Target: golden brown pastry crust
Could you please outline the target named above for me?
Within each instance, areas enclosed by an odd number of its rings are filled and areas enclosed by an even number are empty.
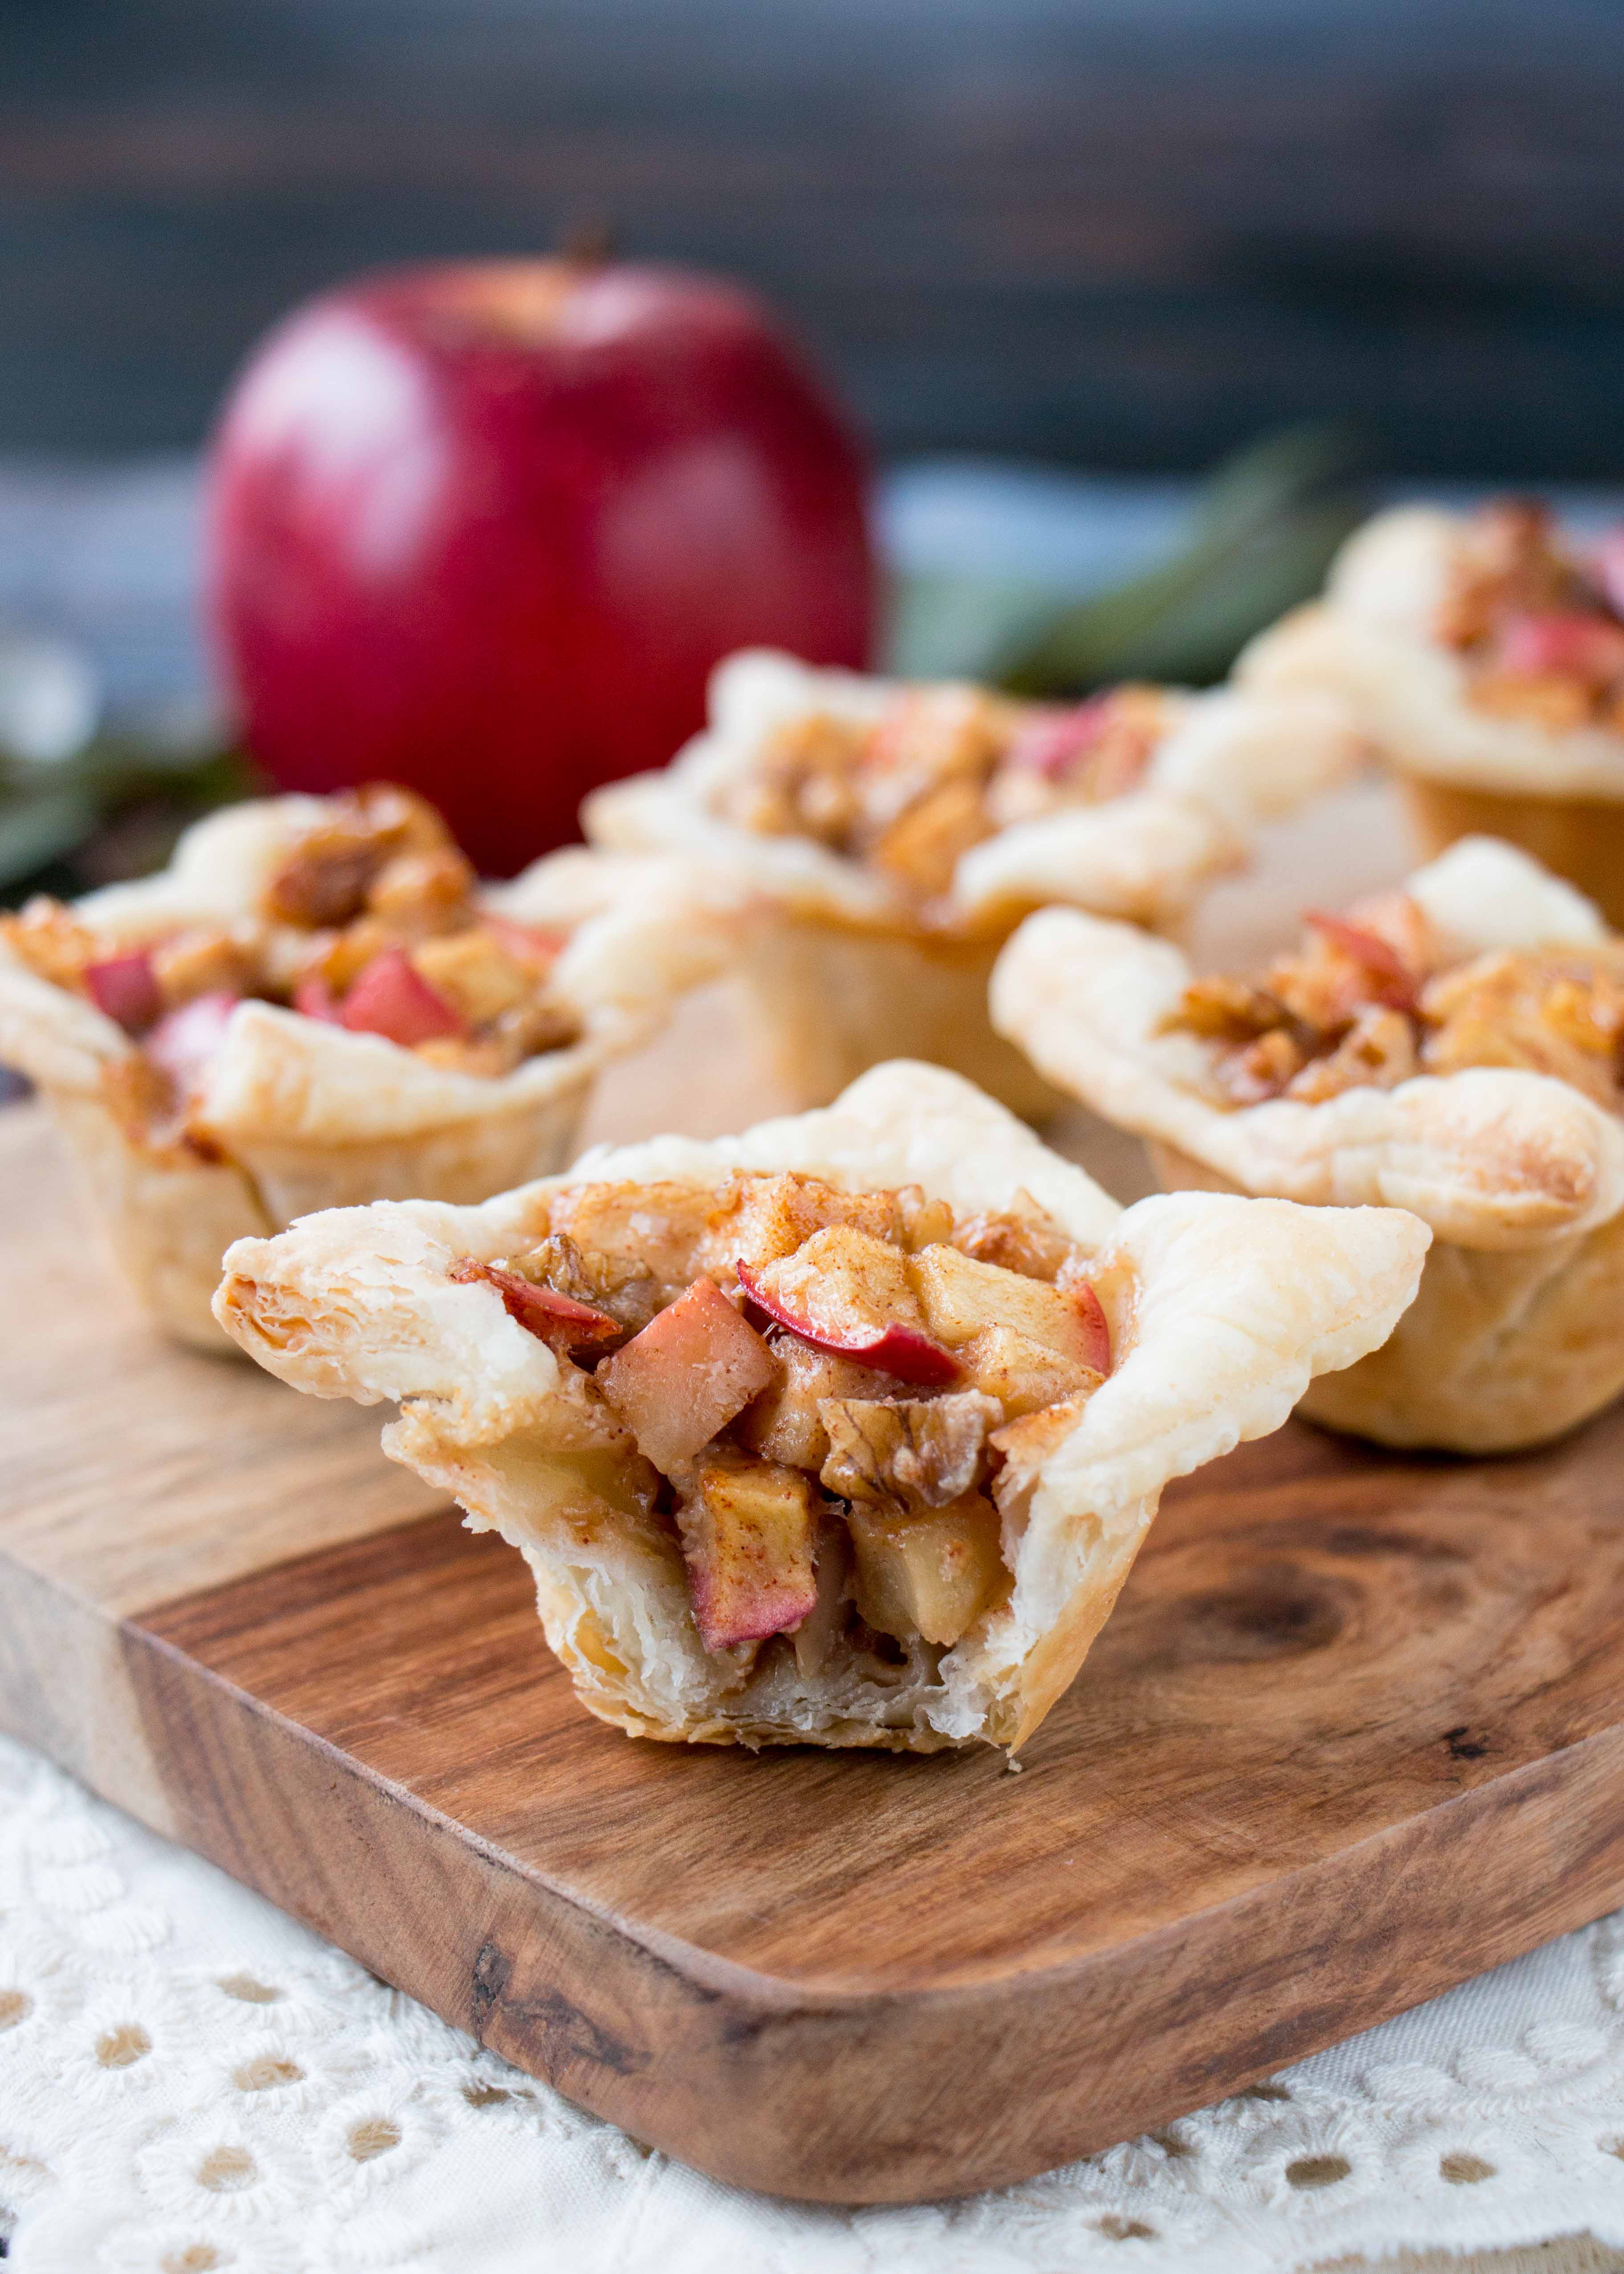
[[[942,1068],[900,1062],[872,1070],[829,1110],[769,1123],[714,1144],[673,1138],[588,1155],[568,1174],[467,1209],[411,1202],[309,1217],[274,1240],[243,1240],[229,1253],[215,1314],[262,1366],[314,1395],[402,1403],[385,1449],[457,1497],[477,1527],[494,1527],[527,1555],[548,1638],[590,1710],[633,1734],[698,1742],[807,1742],[925,1751],[977,1739],[1019,1746],[1071,1681],[1125,1578],[1167,1481],[1279,1425],[1315,1373],[1348,1365],[1382,1341],[1413,1294],[1428,1236],[1416,1219],[1394,1210],[1327,1212],[1196,1194],[1150,1200],[1126,1212],[989,1099]],[[846,1668],[802,1678],[790,1653],[768,1653],[749,1680],[700,1646],[676,1541],[659,1521],[610,1508],[582,1487],[580,1419],[553,1352],[512,1320],[491,1287],[447,1276],[457,1256],[492,1261],[534,1235],[556,1190],[583,1182],[675,1180],[713,1189],[735,1170],[798,1169],[853,1191],[918,1185],[962,1214],[1002,1209],[1028,1193],[1093,1260],[1094,1279],[1113,1329],[1116,1367],[1037,1467],[1006,1546],[1014,1589],[944,1654],[920,1647],[884,1683]]]
[[[1624,1304],[1603,1297],[1603,1260],[1618,1252],[1624,1198],[1624,1126],[1569,1084],[1527,1071],[1485,1067],[1349,1091],[1319,1104],[1282,1099],[1232,1110],[1214,1102],[1208,1074],[1217,1047],[1186,1032],[1162,1032],[1191,975],[1180,953],[1132,929],[1055,909],[1031,919],[1012,938],[994,976],[993,1020],[1052,1080],[1115,1123],[1148,1139],[1164,1184],[1288,1197],[1335,1208],[1378,1201],[1413,1210],[1437,1235],[1417,1300],[1390,1345],[1310,1394],[1305,1412],[1384,1442],[1485,1451],[1538,1442],[1582,1421],[1624,1387]],[[1602,939],[1605,930],[1590,904],[1512,847],[1469,839],[1406,884],[1461,953]]]
[[[557,1168],[568,1156],[599,1067],[647,1037],[675,994],[719,968],[730,951],[727,891],[685,864],[590,855],[581,848],[543,859],[509,885],[487,888],[485,904],[514,920],[573,930],[550,984],[579,1020],[580,1039],[489,1079],[438,1067],[376,1035],[350,1032],[261,1001],[243,1001],[234,1012],[195,1115],[222,1157],[214,1161],[184,1143],[153,1144],[133,1134],[117,1104],[117,1071],[134,1053],[125,1033],[87,1000],[41,978],[0,943],[0,1060],[19,1066],[44,1092],[74,1145],[117,1254],[150,1309],[178,1339],[219,1352],[224,1346],[210,1309],[220,1256],[233,1238],[273,1228],[313,1209],[420,1194],[468,1201]],[[135,945],[189,923],[241,922],[300,836],[331,809],[326,800],[290,797],[247,802],[207,818],[184,835],[169,868],[152,877],[87,896],[74,915],[113,945]]]

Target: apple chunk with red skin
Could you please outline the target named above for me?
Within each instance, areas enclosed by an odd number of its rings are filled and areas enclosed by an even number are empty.
[[[961,1370],[954,1357],[926,1331],[904,1255],[889,1243],[850,1226],[834,1226],[814,1233],[791,1255],[754,1269],[741,1261],[734,1264],[741,1284],[752,1301],[767,1315],[819,1350],[852,1359],[919,1387],[942,1387],[958,1381]]]
[[[779,1369],[768,1345],[709,1277],[702,1276],[603,1365],[595,1376],[607,1400],[635,1435],[640,1450],[667,1476],[692,1460],[744,1407],[774,1383]]]
[[[487,1284],[500,1295],[509,1314],[516,1322],[561,1353],[602,1347],[624,1333],[620,1322],[603,1312],[511,1270],[465,1255],[452,1263],[447,1276],[455,1284]]]
[[[464,1037],[468,1025],[455,1007],[422,976],[402,951],[388,948],[365,965],[343,998],[337,1022],[351,1031],[376,1034],[405,1048],[432,1039]]]
[[[818,1605],[816,1573],[817,1504],[811,1480],[803,1472],[718,1448],[698,1464],[694,1489],[679,1505],[678,1516],[695,1618],[706,1649],[717,1652],[793,1629]]]
[[[163,997],[151,953],[144,948],[94,961],[85,968],[84,982],[93,1002],[130,1035],[135,1035],[155,1023],[163,1013]]]

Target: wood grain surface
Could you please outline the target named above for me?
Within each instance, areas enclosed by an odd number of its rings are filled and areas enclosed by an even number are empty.
[[[0,1719],[138,1814],[192,1844],[507,2056],[649,2142],[731,2180],[809,2198],[868,2202],[953,2193],[1016,2179],[1168,2120],[1605,1910],[1624,1898],[1624,1413],[1545,1456],[1491,1464],[1393,1460],[1294,1427],[1175,1487],[1088,1668],[1011,1775],[992,1751],[923,1759],[633,1743],[583,1713],[544,1644],[521,1559],[461,1525],[376,1451],[377,1416],[297,1397],[261,1374],[168,1349],[143,1327],[84,1233],[49,1131],[26,1109],[0,1126]]]

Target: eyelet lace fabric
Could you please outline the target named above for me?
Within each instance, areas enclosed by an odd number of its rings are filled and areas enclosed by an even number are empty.
[[[19,1745],[0,1739],[0,2231],[20,2274],[710,2274],[728,2264],[771,2274],[1184,2274],[1192,2264],[1268,2274],[1400,2249],[1506,2247],[1584,2232],[1624,2245],[1624,1912],[1612,1916],[1164,2130],[1021,2186],[957,2202],[850,2211],[787,2205],[725,2187],[635,2143],[494,2058],[211,1867],[138,1826]]]

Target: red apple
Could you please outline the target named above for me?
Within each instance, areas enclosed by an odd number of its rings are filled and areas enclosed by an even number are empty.
[[[832,402],[758,302],[728,283],[677,270],[539,259],[421,267],[365,277],[298,310],[267,339],[229,397],[214,443],[206,537],[207,607],[252,751],[284,787],[323,792],[376,777],[404,781],[434,801],[478,864],[501,874],[575,833],[578,801],[595,784],[665,762],[702,721],[706,676],[720,658],[745,644],[778,644],[816,663],[860,666],[868,659],[875,592],[861,456]]]
[[[855,1321],[850,1333],[837,1335],[792,1308],[767,1288],[760,1274],[741,1260],[733,1265],[740,1283],[751,1302],[773,1321],[818,1350],[853,1360],[917,1386],[937,1387],[959,1381],[962,1370],[954,1355],[920,1329],[904,1322],[890,1321],[876,1329]]]

